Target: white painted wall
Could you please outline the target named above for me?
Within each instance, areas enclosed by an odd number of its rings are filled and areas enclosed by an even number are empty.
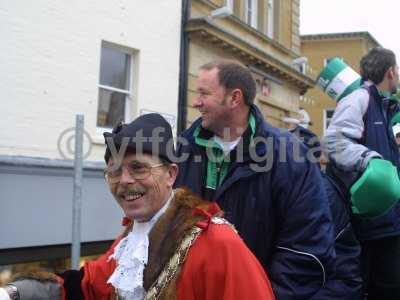
[[[153,0],[149,1],[137,0],[38,0],[34,1],[16,0],[0,0],[0,7],[0,115],[0,154],[60,158],[57,148],[57,140],[62,131],[74,125],[76,113],[85,114],[85,128],[95,142],[89,160],[101,160],[104,152],[102,136],[96,133],[96,121],[101,41],[105,40],[138,51],[136,68],[138,76],[134,82],[135,93],[132,106],[133,118],[143,109],[157,111],[177,116],[181,6],[181,0]]]

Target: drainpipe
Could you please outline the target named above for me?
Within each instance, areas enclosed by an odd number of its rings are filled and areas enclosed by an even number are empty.
[[[188,62],[189,42],[188,33],[186,32],[186,28],[187,22],[189,18],[190,12],[191,0],[183,0],[182,3],[181,31],[180,48],[180,59],[179,66],[180,70],[179,77],[179,83],[178,106],[177,131],[178,136],[184,130],[186,126],[187,114],[187,93],[188,71]]]

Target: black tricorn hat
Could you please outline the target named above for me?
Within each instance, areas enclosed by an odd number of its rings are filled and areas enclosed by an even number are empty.
[[[115,127],[111,133],[107,132],[103,134],[105,139],[106,149],[104,157],[107,164],[112,155],[117,155],[117,154],[123,157],[125,153],[121,153],[122,149],[124,152],[127,150],[141,153],[145,153],[157,156],[171,162],[174,152],[174,146],[172,130],[170,125],[160,114],[154,113],[149,114],[141,115],[129,124],[124,124],[120,123]]]

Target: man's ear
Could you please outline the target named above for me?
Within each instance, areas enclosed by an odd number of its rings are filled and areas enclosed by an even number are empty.
[[[244,102],[244,99],[242,91],[239,89],[235,89],[231,91],[231,107],[234,108],[238,107],[240,105]]]
[[[394,68],[396,67],[393,66],[389,68],[386,74],[387,74],[387,78],[390,79],[394,79],[395,77],[395,72]]]
[[[173,163],[172,162],[169,166],[168,173],[168,183],[167,183],[169,187],[173,187],[174,184],[178,175],[179,170],[177,165]]]

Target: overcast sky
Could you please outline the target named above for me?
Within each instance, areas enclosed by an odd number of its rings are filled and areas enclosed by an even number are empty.
[[[301,5],[300,12],[300,34],[333,33],[344,32],[367,31],[384,47],[391,49],[396,53],[397,61],[400,65],[400,0],[380,0],[376,1],[368,0],[335,0],[331,1],[321,0],[300,0]]]

